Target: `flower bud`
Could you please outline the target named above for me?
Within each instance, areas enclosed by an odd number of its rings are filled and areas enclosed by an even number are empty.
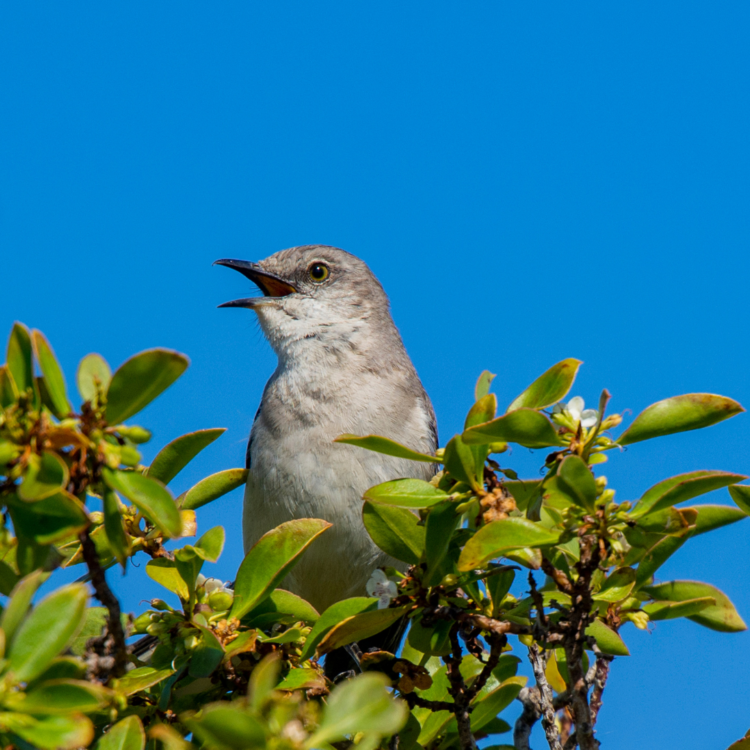
[[[120,447],[121,463],[127,466],[137,466],[142,458],[141,453],[133,447],[128,445],[124,445]]]
[[[524,634],[518,636],[520,642],[525,646],[530,647],[533,643],[533,637],[529,634]]]
[[[622,416],[618,414],[614,414],[605,418],[602,423],[602,431],[618,426],[622,421]]]
[[[490,453],[494,454],[498,454],[506,452],[508,448],[508,444],[505,442],[494,442],[489,444],[489,449]]]
[[[607,485],[607,478],[604,476],[596,477],[595,481],[597,492],[599,495],[606,489]]]
[[[135,619],[134,624],[134,632],[138,634],[146,633],[147,627],[151,624],[151,620],[152,612],[144,612]]]
[[[631,621],[638,629],[645,630],[648,628],[649,618],[645,612],[641,611],[635,612],[627,612],[622,614],[622,620],[627,621]]]
[[[125,438],[136,444],[141,444],[147,442],[151,439],[152,435],[150,431],[142,427],[134,425],[132,426],[120,425],[115,428],[120,435]]]
[[[228,590],[219,590],[210,594],[208,600],[209,605],[214,612],[229,610],[233,602],[233,596]]]
[[[162,600],[160,599],[152,599],[150,602],[150,606],[154,609],[162,611],[171,611],[171,607]]]

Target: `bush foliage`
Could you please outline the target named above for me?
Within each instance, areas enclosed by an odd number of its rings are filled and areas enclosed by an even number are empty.
[[[433,455],[420,454],[383,436],[342,435],[338,441],[443,467],[432,482],[397,478],[368,490],[363,500],[363,524],[377,546],[406,565],[404,573],[389,568],[373,576],[372,595],[339,601],[323,613],[282,588],[284,577],[331,525],[320,519],[296,519],[268,532],[245,557],[232,589],[201,572],[221,555],[226,533],[221,526],[197,534],[196,510],[244,483],[247,471],[232,467],[207,477],[176,498],[169,482],[224,430],[202,429],[173,440],[145,467],[138,447],[152,435],[129,420],[183,374],[188,360],[179,353],[158,348],[137,354],[113,372],[98,354],[83,357],[75,379],[82,404],[74,409],[61,369],[44,335],[15,324],[0,373],[0,501],[4,509],[0,543],[0,592],[6,597],[0,620],[0,743],[7,748],[219,748],[452,750],[474,748],[478,739],[509,733],[506,747],[528,748],[532,725],[540,720],[551,749],[599,747],[594,732],[613,659],[630,654],[623,636],[627,622],[644,631],[652,621],[686,617],[701,626],[730,633],[746,629],[729,598],[707,582],[656,581],[659,567],[692,537],[743,519],[750,510],[750,488],[741,474],[702,469],[663,480],[634,501],[619,502],[599,470],[612,450],[672,433],[707,427],[743,411],[734,400],[710,394],[678,395],[647,407],[617,439],[611,435],[622,417],[606,413],[610,393],[603,391],[597,410],[586,410],[578,397],[564,403],[581,362],[568,358],[541,375],[499,415],[489,372],[480,376],[464,430]],[[139,615],[124,615],[106,580],[106,571],[141,552],[151,557],[144,571],[166,591]],[[509,444],[550,449],[539,478],[522,480],[502,461]],[[359,652],[355,644],[404,618],[410,625],[401,653]],[[320,658],[342,646],[358,657],[361,672],[334,685],[324,675]],[[38,589],[60,569],[81,566],[81,581],[55,588],[33,604]],[[735,505],[685,505],[702,494],[727,486]],[[524,705],[513,728],[502,714],[515,699]],[[522,658],[530,660],[534,684],[516,673]],[[129,645],[137,634],[153,637],[147,652]],[[198,536],[193,543],[165,544]]]

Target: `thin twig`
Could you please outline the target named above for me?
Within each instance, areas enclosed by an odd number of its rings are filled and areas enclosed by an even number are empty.
[[[563,750],[555,718],[554,700],[552,690],[547,680],[545,672],[546,664],[546,657],[540,650],[536,643],[532,643],[529,647],[529,655],[540,696],[541,720],[550,750]]]
[[[516,750],[531,750],[530,745],[530,739],[532,728],[541,715],[541,703],[538,689],[535,687],[525,687],[521,689],[517,698],[523,704],[523,710],[516,722],[514,728],[514,746]]]
[[[449,690],[454,701],[453,711],[456,717],[460,746],[461,750],[477,750],[471,727],[470,715],[471,709],[471,699],[468,693],[466,684],[460,671],[462,659],[462,652],[458,636],[458,626],[454,624],[450,629],[449,634],[452,649],[452,653],[445,658],[450,686]]]

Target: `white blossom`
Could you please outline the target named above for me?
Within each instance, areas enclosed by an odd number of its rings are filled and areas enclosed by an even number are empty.
[[[579,396],[574,396],[567,404],[563,403],[556,404],[553,409],[553,413],[560,413],[564,411],[570,415],[576,423],[580,422],[583,428],[587,429],[594,426],[598,420],[599,416],[598,411],[594,409],[585,409],[585,403],[583,398]]]
[[[378,609],[383,609],[388,607],[392,598],[396,596],[398,592],[396,583],[388,578],[383,570],[375,569],[372,574],[366,585],[366,591],[369,596],[378,598]]]

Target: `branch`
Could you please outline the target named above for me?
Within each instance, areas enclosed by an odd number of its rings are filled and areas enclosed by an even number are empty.
[[[453,711],[456,717],[460,746],[461,750],[477,750],[471,727],[470,715],[471,709],[471,697],[460,671],[462,659],[462,652],[458,636],[458,628],[455,624],[450,627],[449,636],[452,648],[452,654],[446,657],[448,678],[450,683],[449,689],[454,701]]]
[[[542,723],[550,750],[563,750],[555,719],[554,699],[552,691],[545,674],[546,662],[546,656],[539,649],[536,643],[532,643],[528,650],[540,697],[540,703]]]
[[[517,750],[531,750],[530,745],[530,739],[532,728],[542,714],[539,692],[535,687],[531,688],[525,687],[520,692],[517,698],[522,704],[524,708],[522,713],[517,720],[514,729],[514,745]]]

